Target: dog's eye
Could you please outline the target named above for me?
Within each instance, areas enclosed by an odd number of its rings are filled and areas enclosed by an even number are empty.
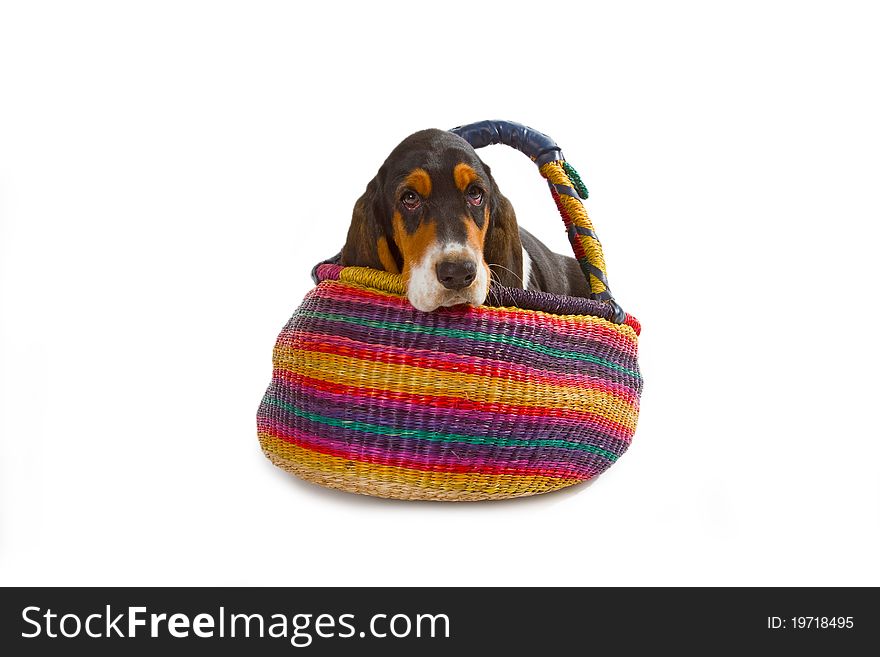
[[[469,203],[474,206],[478,206],[482,204],[483,200],[483,195],[484,193],[482,189],[476,186],[471,186],[467,191],[466,197]]]
[[[401,197],[401,201],[405,208],[409,210],[414,210],[418,208],[421,204],[421,200],[419,196],[414,192],[410,190],[406,190]]]

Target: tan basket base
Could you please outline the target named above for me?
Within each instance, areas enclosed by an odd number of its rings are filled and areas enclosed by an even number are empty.
[[[553,484],[548,484],[546,478],[542,478],[541,485],[531,487],[524,485],[513,490],[487,490],[438,488],[425,485],[413,485],[401,482],[369,478],[353,473],[325,471],[307,466],[297,461],[286,459],[264,449],[265,454],[274,465],[302,479],[322,486],[347,492],[384,498],[410,500],[453,501],[475,501],[507,499],[534,495],[561,489],[582,482],[575,480],[559,480]]]

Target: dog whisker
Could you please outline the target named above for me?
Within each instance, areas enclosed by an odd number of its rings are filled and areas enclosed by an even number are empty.
[[[489,275],[489,286],[487,295],[487,299],[490,303],[490,305],[500,305],[501,298],[499,293],[492,283],[494,281],[500,285],[490,268]]]
[[[523,279],[514,272],[508,268],[496,263],[489,263],[488,265],[491,274],[491,267],[497,267],[505,270],[511,274],[516,278],[517,278],[522,286],[525,287]]]

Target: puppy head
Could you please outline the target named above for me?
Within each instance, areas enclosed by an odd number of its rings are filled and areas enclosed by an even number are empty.
[[[465,303],[479,305],[485,301],[493,274],[504,285],[516,285],[522,274],[521,245],[512,208],[498,190],[490,171],[467,142],[456,135],[442,130],[424,130],[411,135],[394,149],[355,206],[347,240],[342,252],[342,265],[368,266],[402,274],[407,282],[407,297],[414,307],[423,311]]]

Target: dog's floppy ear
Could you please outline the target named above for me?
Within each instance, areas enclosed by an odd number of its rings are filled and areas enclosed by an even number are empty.
[[[368,185],[365,192],[355,203],[345,245],[342,250],[340,264],[344,266],[361,266],[398,273],[402,267],[402,258],[393,238],[391,223],[390,211],[384,198],[382,189],[383,169]]]
[[[502,195],[488,167],[484,165],[491,187],[490,194],[489,223],[484,244],[484,260],[489,266],[494,280],[507,287],[523,287],[523,272],[522,249],[518,226],[512,205],[508,199]]]

